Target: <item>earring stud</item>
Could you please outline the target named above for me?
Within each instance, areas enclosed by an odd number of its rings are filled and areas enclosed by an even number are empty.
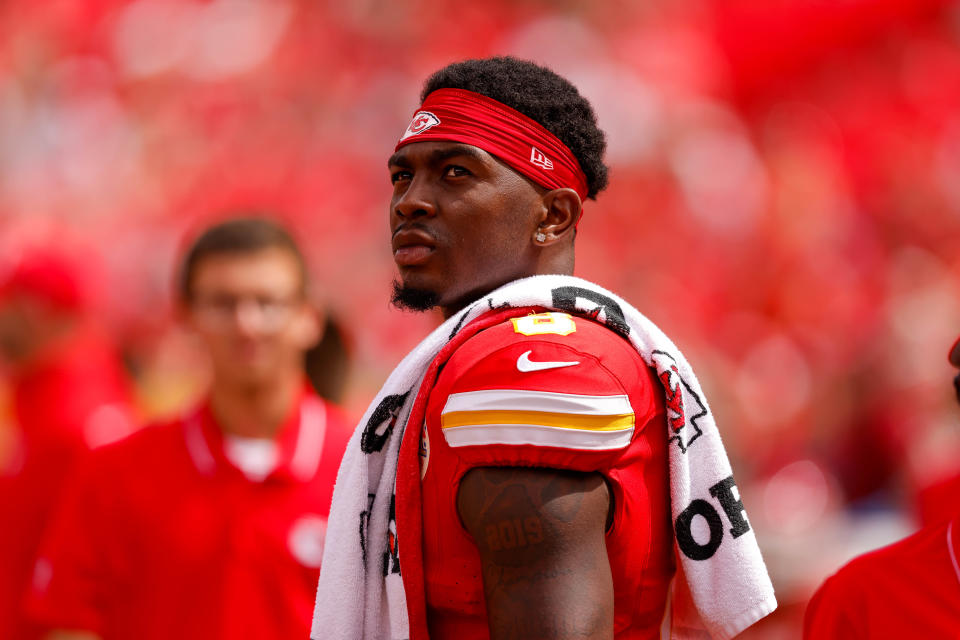
[[[544,242],[546,239],[546,235],[542,232],[538,232],[536,236],[536,240],[539,242]]]

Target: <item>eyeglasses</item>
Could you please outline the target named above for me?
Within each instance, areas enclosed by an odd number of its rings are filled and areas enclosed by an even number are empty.
[[[237,296],[229,294],[194,295],[191,307],[200,321],[210,326],[220,328],[239,322],[265,330],[276,330],[282,327],[290,318],[295,307],[303,301],[299,296],[291,296],[286,298],[257,295]]]

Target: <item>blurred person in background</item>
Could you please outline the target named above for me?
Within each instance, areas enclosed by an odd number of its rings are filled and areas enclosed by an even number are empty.
[[[304,370],[304,353],[320,339],[321,319],[308,300],[307,272],[302,254],[287,231],[269,220],[238,217],[204,230],[187,251],[180,271],[178,299],[181,317],[207,350],[213,372],[209,392],[197,408],[168,423],[144,429],[121,443],[97,451],[73,478],[46,537],[37,564],[29,610],[56,638],[151,639],[227,638],[240,639],[298,638],[307,636],[335,473],[350,432],[337,410],[309,390]]]
[[[93,287],[89,270],[75,257],[51,248],[28,248],[4,278],[0,278],[0,374],[10,387],[10,415],[0,419],[0,570],[0,637],[22,640],[39,637],[39,631],[21,615],[39,541],[68,472],[76,460],[92,448],[121,438],[133,430],[130,385],[115,348],[92,317]]]
[[[574,238],[584,202],[606,188],[605,141],[590,104],[568,80],[534,63],[507,57],[463,61],[442,68],[426,82],[419,107],[388,162],[393,191],[389,212],[393,255],[399,271],[393,302],[414,311],[440,310],[447,321],[404,358],[372,403],[344,460],[334,500],[312,632],[312,638],[659,638],[676,569],[671,489],[679,490],[677,536],[688,586],[696,595],[694,617],[717,635],[733,635],[774,609],[773,593],[712,422],[696,391],[699,387],[676,348],[632,307],[591,283],[574,277]],[[675,487],[669,482],[676,455],[698,466]],[[696,541],[686,526],[697,514],[713,523],[707,540]],[[734,520],[732,529],[721,523],[721,511]],[[722,600],[709,584],[723,586]]]
[[[855,558],[826,580],[812,597],[807,607],[804,623],[804,637],[811,640],[828,639],[908,638],[953,639],[960,635],[960,492],[942,493],[934,510],[945,516],[932,518],[934,522],[906,539]],[[949,352],[949,362],[960,370],[960,339]],[[960,374],[954,378],[954,386],[960,403]]]

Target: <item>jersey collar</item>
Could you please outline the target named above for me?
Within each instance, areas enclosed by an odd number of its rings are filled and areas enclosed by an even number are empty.
[[[279,458],[277,466],[264,480],[277,479],[304,482],[311,480],[317,471],[322,453],[326,424],[326,408],[324,402],[310,390],[304,390],[278,432],[276,438],[279,450]],[[212,476],[224,473],[243,473],[225,456],[223,433],[211,411],[209,398],[182,420],[183,432],[187,452],[196,469],[203,475]]]
[[[958,585],[960,585],[960,516],[955,516],[950,522],[947,527],[946,536],[947,547],[953,570],[958,580]]]

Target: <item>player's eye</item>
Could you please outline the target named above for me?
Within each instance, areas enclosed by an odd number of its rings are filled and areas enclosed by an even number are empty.
[[[395,184],[402,180],[407,180],[411,178],[412,175],[409,171],[403,170],[391,172],[391,183]]]
[[[450,165],[445,168],[445,173],[444,171],[446,177],[461,177],[466,176],[472,174],[469,170],[461,166],[455,165]]]

